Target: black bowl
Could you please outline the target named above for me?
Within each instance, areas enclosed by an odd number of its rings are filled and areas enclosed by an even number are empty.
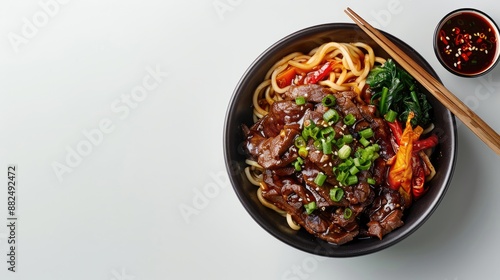
[[[407,237],[423,224],[434,211],[442,199],[449,185],[455,166],[457,143],[455,118],[447,109],[432,96],[428,93],[428,98],[434,109],[434,125],[440,141],[436,152],[435,165],[437,173],[429,184],[430,189],[422,198],[415,202],[405,215],[403,226],[388,234],[381,240],[371,238],[359,239],[343,245],[335,245],[315,237],[304,230],[294,231],[287,224],[284,218],[272,210],[261,205],[256,194],[257,187],[251,184],[247,179],[244,173],[246,155],[243,149],[244,136],[241,128],[242,124],[252,125],[252,97],[254,90],[264,78],[267,70],[277,61],[289,53],[296,51],[306,52],[328,41],[347,42],[361,41],[370,44],[374,49],[377,56],[388,57],[385,52],[354,24],[334,23],[310,27],[294,33],[280,40],[262,53],[250,66],[236,86],[228,107],[224,127],[224,154],[226,166],[233,188],[242,204],[255,221],[268,232],[283,242],[303,251],[323,256],[336,257],[349,257],[363,255],[375,252],[393,245]],[[428,63],[412,48],[400,40],[389,34],[383,33],[392,41],[435,77],[439,78]]]

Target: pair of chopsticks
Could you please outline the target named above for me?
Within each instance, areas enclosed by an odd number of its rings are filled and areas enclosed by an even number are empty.
[[[458,118],[470,129],[498,155],[500,155],[500,136],[486,123],[443,85],[436,79],[413,60],[379,31],[373,27],[352,10],[352,9],[348,8],[344,11],[357,25],[379,45],[402,67],[410,74]]]

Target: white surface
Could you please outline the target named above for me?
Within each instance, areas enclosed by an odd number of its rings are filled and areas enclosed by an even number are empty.
[[[297,30],[313,25],[330,22],[351,22],[343,11],[348,6],[377,26],[407,42],[428,60],[448,87],[496,130],[500,130],[498,107],[500,103],[500,67],[480,79],[464,79],[448,74],[435,58],[432,47],[432,34],[439,19],[453,9],[473,5],[500,22],[500,11],[494,1],[381,1],[270,1],[218,0],[196,1],[55,1],[44,0],[20,1],[0,1],[0,167],[5,181],[7,164],[18,164],[18,244],[16,273],[7,271],[7,188],[4,182],[0,190],[0,230],[0,279],[137,279],[342,279],[461,279],[495,278],[498,264],[494,257],[500,248],[499,233],[500,191],[498,185],[499,159],[463,125],[459,126],[459,152],[456,170],[449,191],[435,214],[417,232],[392,248],[367,256],[345,259],[315,257],[285,245],[260,228],[243,209],[227,180],[222,151],[222,128],[227,104],[239,78],[254,59],[272,43]],[[53,168],[56,162],[67,167],[60,181]],[[89,154],[79,158],[70,152],[79,150]],[[180,208],[195,210],[189,215],[182,215]],[[136,92],[141,85],[150,86],[144,93]],[[24,18],[38,26],[30,30]],[[53,3],[46,10],[39,3]],[[84,134],[92,135],[93,145]]]

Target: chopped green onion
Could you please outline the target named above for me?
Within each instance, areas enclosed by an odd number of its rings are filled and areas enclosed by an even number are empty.
[[[298,164],[303,164],[304,162],[302,158],[298,157],[296,160],[298,162],[300,163]]]
[[[344,135],[343,134],[342,139],[343,143],[348,144],[352,143],[354,139],[352,135],[348,134]]]
[[[346,160],[342,163],[338,165],[338,169],[342,171],[344,171],[348,170],[353,163],[353,161],[348,159]]]
[[[349,176],[348,176],[346,180],[346,184],[349,185],[353,185],[357,183],[358,183],[358,179],[357,176],[353,175]]]
[[[336,133],[332,133],[332,134],[326,136],[325,140],[333,145],[334,144],[336,144],[336,142],[334,138],[334,134]]]
[[[359,132],[360,136],[366,139],[368,139],[374,136],[374,133],[372,129],[371,128],[367,128]]]
[[[316,149],[321,150],[322,148],[322,141],[320,139],[316,139],[318,140],[315,140],[313,144]]]
[[[343,197],[344,196],[344,192],[342,188],[334,187],[336,188],[331,189],[330,192],[330,196],[331,200],[335,202],[339,202]]]
[[[356,118],[355,117],[352,113],[349,113],[349,114],[345,116],[343,120],[344,124],[348,125],[352,125],[356,122]]]
[[[309,135],[310,136],[314,139],[317,139],[317,136],[320,130],[320,128],[315,126],[316,127],[314,127],[310,130]]]
[[[368,178],[367,181],[368,184],[372,185],[376,184],[376,181],[372,178]]]
[[[306,158],[308,154],[308,151],[306,147],[300,147],[298,151],[299,156],[303,158]]]
[[[307,120],[305,120],[304,123],[304,128],[309,129],[311,129],[315,127],[316,126],[313,120],[309,119]]]
[[[330,127],[327,127],[321,130],[321,136],[324,138],[326,138],[329,134],[333,134],[331,135],[335,136],[335,129],[334,131],[333,127],[329,126]]]
[[[349,208],[345,208],[344,213],[344,219],[346,219],[346,220],[350,219],[353,213],[351,209]]]
[[[306,212],[308,215],[312,213],[313,211],[317,209],[317,206],[315,201],[313,201],[309,203],[304,205]]]
[[[360,171],[356,166],[352,166],[349,171],[349,172],[351,175],[355,175]]]
[[[359,158],[363,162],[368,162],[378,158],[379,155],[375,152],[375,146],[374,148],[372,144],[371,146],[369,146],[364,149],[360,148],[356,151],[355,156]]]
[[[294,143],[297,148],[301,148],[306,146],[307,143],[306,142],[304,137],[300,136],[299,136],[295,138]]]
[[[327,107],[330,107],[335,105],[336,103],[336,97],[331,94],[327,94],[322,100],[322,104]]]
[[[347,178],[349,175],[349,173],[345,171],[340,171],[336,173],[336,177],[337,181],[338,181],[343,184],[344,184],[347,179]]]
[[[397,116],[397,112],[393,111],[394,110],[389,110],[384,116],[385,120],[389,122],[394,122]]]
[[[340,116],[337,111],[333,109],[330,109],[323,114],[323,119],[328,122],[331,121],[335,123],[339,120]]]
[[[370,143],[367,139],[366,139],[363,137],[358,141],[365,147],[371,144]]]
[[[332,152],[332,143],[325,140],[326,139],[321,139],[322,143],[322,149],[324,154],[331,154]]]
[[[308,139],[310,135],[311,130],[306,128],[304,130],[303,128],[301,135],[304,139]]]
[[[306,102],[306,100],[304,96],[297,96],[295,99],[296,104],[299,105],[304,105]]]
[[[358,166],[356,166],[359,170],[363,170],[364,171],[369,169],[371,165],[371,161],[369,160],[367,161],[366,161],[362,164],[361,164]]]
[[[294,167],[296,171],[300,171],[302,170],[301,163],[297,160],[298,161],[294,161],[293,164]]]
[[[341,159],[347,159],[350,155],[352,150],[350,146],[346,145],[343,145],[338,151],[338,157]]]
[[[324,173],[320,172],[319,172],[314,180],[314,183],[318,185],[318,186],[322,186],[324,183],[327,177]]]

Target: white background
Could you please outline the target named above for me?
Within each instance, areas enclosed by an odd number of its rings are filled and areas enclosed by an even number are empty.
[[[289,247],[266,232],[246,213],[228,182],[222,151],[222,130],[227,104],[240,77],[255,58],[271,44],[294,31],[317,24],[350,21],[343,11],[348,5],[370,22],[410,44],[434,67],[444,84],[496,130],[500,131],[498,113],[500,102],[500,67],[484,77],[473,79],[459,78],[445,71],[435,58],[432,47],[432,37],[435,26],[442,16],[456,8],[477,7],[500,23],[500,12],[495,1],[325,1],[254,1],[236,0],[140,1],[120,0],[97,1],[1,0],[0,5],[0,165],[2,172],[0,196],[0,279],[100,279],[104,280],[187,279],[384,279],[428,279],[447,280],[496,278],[498,263],[494,256],[500,248],[499,157],[493,153],[464,126],[459,123],[459,146],[456,170],[449,190],[436,212],[417,232],[391,248],[372,255],[343,259],[317,257]],[[7,270],[8,237],[6,172],[8,164],[18,164],[17,245],[16,274]],[[183,215],[180,209],[191,209],[191,213]]]

